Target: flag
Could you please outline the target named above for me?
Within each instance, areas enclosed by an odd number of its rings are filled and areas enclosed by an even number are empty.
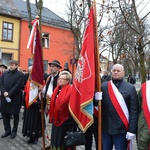
[[[37,19],[36,19],[31,22],[32,26],[32,28],[29,39],[27,45],[27,49],[31,49],[31,53],[34,54],[35,50],[35,46],[36,34],[36,30],[39,24],[39,20]]]
[[[93,7],[91,7],[85,32],[80,55],[77,65],[77,67],[75,75],[73,80],[72,91],[73,89],[71,96],[69,104],[69,108],[70,112],[74,119],[77,123],[82,131],[84,132],[90,127],[93,122],[93,109],[94,111],[93,105],[93,101],[95,86],[95,69],[94,42],[94,11]]]
[[[36,34],[36,40],[35,51],[33,60],[33,64],[32,68],[31,77],[32,81],[33,81],[37,84],[43,85],[44,67],[43,69],[43,55],[42,51],[41,38],[39,29],[37,27]]]
[[[43,59],[42,48],[41,41],[40,32],[37,26],[35,32],[36,37],[34,38],[36,38],[35,43],[35,49],[33,59],[33,64],[31,73],[30,78],[27,83],[25,89],[27,94],[26,99],[26,106],[30,106],[33,102],[35,102],[38,96],[39,90],[39,86],[42,86],[44,82],[43,81],[44,70],[43,65]]]

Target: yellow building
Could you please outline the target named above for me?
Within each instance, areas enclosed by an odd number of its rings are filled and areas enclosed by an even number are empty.
[[[17,10],[13,4],[11,3],[5,3],[7,2],[2,0],[2,4],[3,3],[0,7],[0,50],[1,58],[0,56],[1,61],[0,63],[7,65],[9,64],[9,60],[14,59],[14,60],[18,60],[19,58],[19,50],[20,32],[20,24],[21,16],[17,11]],[[10,7],[5,7],[8,6]],[[7,9],[10,8],[12,9]]]

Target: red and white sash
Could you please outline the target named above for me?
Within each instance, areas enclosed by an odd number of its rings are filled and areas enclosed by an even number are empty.
[[[127,129],[128,129],[129,119],[129,112],[123,97],[116,87],[113,83],[112,80],[108,82],[108,91],[109,95],[114,107],[115,107],[116,110],[120,118],[124,124],[126,128]]]
[[[111,100],[120,118],[124,124],[127,130],[128,130],[129,118],[129,112],[124,99],[122,95],[118,90],[111,80],[111,81],[108,82],[108,92]],[[133,149],[132,145],[132,141],[128,141],[128,145],[127,150],[131,150]]]
[[[148,81],[143,84],[142,85],[142,101],[143,99],[142,104],[144,115],[146,119],[147,124],[150,131],[150,81]]]

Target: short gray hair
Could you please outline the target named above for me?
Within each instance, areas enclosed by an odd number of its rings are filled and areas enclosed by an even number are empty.
[[[62,71],[59,73],[59,77],[62,75],[66,75],[66,79],[70,81],[71,83],[72,77],[72,76],[70,72],[66,71]]]

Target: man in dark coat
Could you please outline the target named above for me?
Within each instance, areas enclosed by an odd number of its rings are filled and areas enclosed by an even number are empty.
[[[44,94],[44,99],[45,99],[47,100],[46,102],[46,106],[47,104],[49,107],[50,101],[49,102],[48,100],[50,100],[51,96],[53,92],[53,91],[57,85],[57,80],[59,76],[59,70],[62,68],[59,61],[57,60],[53,60],[53,61],[49,63],[50,70],[50,74],[47,78],[46,82],[46,86],[44,88],[44,92],[43,90]]]
[[[10,64],[9,69],[10,70],[5,71],[2,76],[1,81],[1,85],[2,101],[1,105],[2,107],[2,112],[4,128],[5,132],[1,137],[2,138],[4,138],[10,135],[10,139],[11,139],[15,138],[17,134],[17,130],[19,121],[19,115],[21,103],[21,92],[23,84],[24,76],[22,72],[18,71],[17,66],[18,68],[18,62],[15,60],[11,60],[9,64]],[[12,129],[11,130],[10,119],[10,115],[11,113],[14,117],[14,121],[13,125],[14,125]]]
[[[112,69],[112,79],[111,81],[103,82],[102,85],[102,93],[103,91],[102,98],[102,120],[103,118],[102,125],[102,140],[103,150],[112,150],[114,145],[116,150],[127,150],[128,141],[130,141],[135,138],[135,135],[137,130],[138,110],[138,98],[137,93],[135,88],[133,84],[128,83],[123,80],[124,74],[124,68],[123,66],[119,64],[115,64]]]

